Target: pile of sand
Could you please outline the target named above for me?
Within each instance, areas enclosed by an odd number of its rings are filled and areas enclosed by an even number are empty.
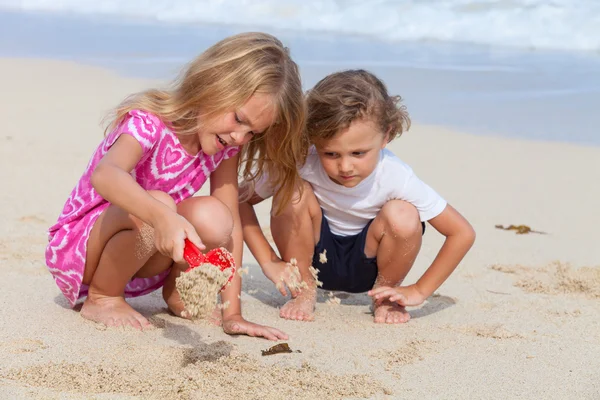
[[[215,309],[217,302],[217,295],[221,289],[227,282],[232,272],[230,268],[222,271],[217,267],[211,264],[203,264],[187,272],[183,272],[176,280],[176,287],[181,298],[185,306],[186,317],[195,318],[202,318],[208,316]]]
[[[592,298],[600,298],[600,268],[594,268],[584,267],[573,269],[570,265],[556,261],[542,268],[533,268],[517,265],[512,266],[500,265],[492,265],[491,269],[509,274],[514,274],[521,278],[513,284],[530,293],[557,294],[583,294]]]

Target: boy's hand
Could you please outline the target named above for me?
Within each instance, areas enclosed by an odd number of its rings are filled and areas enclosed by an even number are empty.
[[[368,292],[368,295],[372,297],[375,302],[379,303],[387,299],[388,301],[395,302],[402,306],[417,306],[421,304],[425,301],[426,297],[419,291],[415,285],[408,285],[410,286],[392,287],[383,286],[373,289]]]
[[[288,335],[278,329],[253,323],[245,320],[241,315],[237,314],[225,318],[222,323],[223,331],[228,334],[233,335],[246,335],[254,337],[263,337],[269,340],[288,340]]]
[[[265,274],[276,286],[282,296],[286,297],[288,289],[293,298],[297,297],[301,290],[298,284],[301,284],[302,280],[299,270],[296,268],[291,267],[285,262],[281,260],[278,260],[264,265],[262,268]]]

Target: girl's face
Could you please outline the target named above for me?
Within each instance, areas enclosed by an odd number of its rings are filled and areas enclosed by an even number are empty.
[[[275,111],[271,96],[267,94],[255,93],[245,104],[238,108],[225,113],[212,119],[201,125],[198,135],[200,146],[203,152],[208,155],[213,155],[221,151],[230,146],[241,146],[247,143],[256,135],[260,135],[274,122],[275,116]]]
[[[346,129],[338,133],[332,138],[315,144],[320,160],[325,171],[333,182],[346,187],[353,187],[357,185],[374,171],[380,158],[380,152],[387,144],[386,135],[374,124],[368,120],[356,120]]]

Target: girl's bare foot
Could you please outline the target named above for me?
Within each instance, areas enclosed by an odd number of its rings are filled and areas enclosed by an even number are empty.
[[[152,327],[152,325],[146,318],[136,311],[127,303],[123,297],[96,296],[92,297],[87,297],[81,309],[80,314],[83,318],[112,327],[121,327],[130,326],[136,329],[141,330]]]
[[[167,305],[169,309],[174,315],[187,319],[191,319],[186,313],[184,304],[178,294],[174,295],[171,295],[167,301]],[[222,326],[222,313],[221,308],[217,305],[211,314],[207,319],[211,323],[217,326]]]
[[[384,301],[379,304],[373,304],[374,312],[374,323],[384,323],[391,324],[406,323],[410,319],[410,315],[405,309],[405,307],[401,306],[394,302]]]
[[[187,315],[185,311],[185,307],[182,300],[181,299],[178,295],[171,295],[168,300],[166,300],[167,305],[170,311],[175,315],[183,318],[190,319],[188,315]]]
[[[285,319],[303,321],[314,321],[314,312],[316,301],[316,290],[304,289],[297,297],[290,300],[280,309],[280,317]]]

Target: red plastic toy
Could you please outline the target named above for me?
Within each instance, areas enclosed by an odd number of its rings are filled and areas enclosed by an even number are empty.
[[[226,248],[219,248],[213,249],[204,254],[191,242],[185,238],[184,256],[185,261],[191,266],[184,272],[188,272],[197,267],[206,263],[211,264],[217,267],[222,271],[231,268],[232,270],[231,274],[226,284],[220,289],[223,290],[233,278],[236,269],[235,262],[231,253]]]

